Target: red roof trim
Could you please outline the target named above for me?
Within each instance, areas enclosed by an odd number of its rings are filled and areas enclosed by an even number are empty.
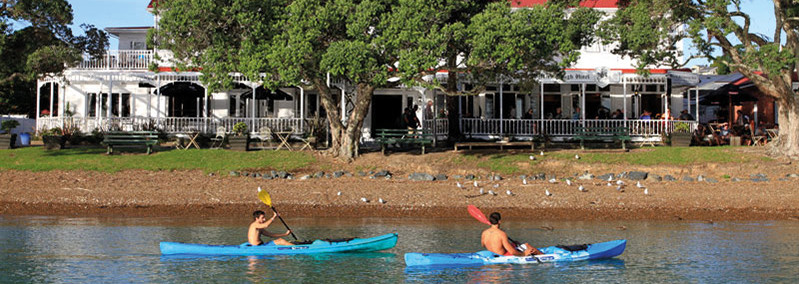
[[[580,7],[597,8],[617,8],[619,0],[584,0],[579,3]],[[537,5],[541,5],[545,4],[548,0],[510,0],[512,7],[516,8],[531,7]]]
[[[154,6],[157,2],[159,0],[151,0],[147,7],[148,8],[154,8]]]
[[[198,72],[202,70],[202,68],[193,68],[189,70],[181,70],[171,67],[158,67],[158,71],[161,72]]]

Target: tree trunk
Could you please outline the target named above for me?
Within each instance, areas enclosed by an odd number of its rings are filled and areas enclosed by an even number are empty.
[[[778,114],[779,118],[779,134],[777,139],[769,144],[768,154],[774,156],[786,156],[793,159],[799,158],[799,108],[797,108],[797,103],[794,98],[791,103],[784,100],[779,101],[780,106]]]
[[[364,84],[358,84],[356,91],[356,99],[354,108],[348,117],[346,126],[341,121],[341,114],[337,102],[333,101],[332,93],[325,82],[316,80],[315,85],[320,91],[320,98],[323,106],[327,113],[327,118],[330,124],[330,131],[331,137],[330,146],[328,153],[342,161],[347,162],[351,162],[357,154],[357,147],[362,133],[362,129],[365,117],[368,112],[372,97],[375,87]],[[342,100],[346,99],[343,95]]]

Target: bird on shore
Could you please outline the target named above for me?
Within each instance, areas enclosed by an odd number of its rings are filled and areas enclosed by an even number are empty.
[[[263,189],[259,186],[257,189],[258,192],[261,192],[262,190]]]
[[[640,182],[639,180],[636,185],[636,187],[640,188],[644,188],[644,187]]]
[[[612,175],[611,177],[610,175],[607,180],[609,182],[611,182],[613,179]]]
[[[624,185],[625,184],[624,181],[621,180],[617,180],[616,184],[619,185]]]
[[[456,186],[459,188],[463,188],[462,184],[460,182],[456,182]]]
[[[341,190],[340,192],[339,190],[337,193],[337,196],[341,196],[342,194]]]
[[[544,151],[540,151],[540,155],[543,156],[544,156]]]
[[[649,195],[648,188],[646,188],[645,187],[644,192],[645,195]]]
[[[488,193],[491,195],[496,196],[497,195],[493,190],[489,190]]]
[[[513,196],[514,195],[511,190],[506,190],[506,194],[510,196]]]
[[[473,181],[473,185],[474,187],[478,187],[478,182],[477,181]]]
[[[536,160],[536,157],[532,155],[530,155],[529,158],[531,160]]]
[[[369,201],[367,198],[363,197],[361,199],[362,202],[368,203]]]
[[[622,186],[617,186],[616,189],[617,191],[624,192],[624,190]]]
[[[575,159],[579,160],[580,158],[580,157],[577,153],[575,156]]]
[[[548,181],[551,183],[557,183],[557,179],[553,178]]]
[[[501,185],[497,184],[496,184],[492,187],[497,188]]]
[[[613,186],[613,184],[609,182],[607,184],[608,188],[609,187]]]
[[[545,195],[548,196],[552,196],[553,194],[549,192],[549,191],[545,189]]]
[[[379,198],[378,201],[379,203],[384,204],[387,202],[381,198]]]
[[[484,189],[482,188],[480,188],[479,193],[481,195],[485,194],[484,193]]]
[[[566,180],[566,184],[569,186],[573,185],[572,184],[571,180],[567,179]]]
[[[528,182],[526,178],[523,179],[523,184],[526,185],[528,184]]]
[[[584,186],[582,185],[581,184],[578,188],[578,190],[582,192],[586,192],[586,190]]]

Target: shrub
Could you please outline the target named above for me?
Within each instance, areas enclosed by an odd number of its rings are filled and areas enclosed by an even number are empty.
[[[19,122],[15,120],[11,119],[10,120],[6,120],[4,121],[0,124],[0,128],[6,133],[11,133],[12,130],[18,126],[19,126]]]
[[[239,122],[234,125],[233,130],[236,134],[237,136],[241,136],[247,133],[248,128],[245,122]]]

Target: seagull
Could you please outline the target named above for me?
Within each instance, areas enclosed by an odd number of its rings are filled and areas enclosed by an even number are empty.
[[[551,183],[555,183],[558,181],[554,178],[553,178],[548,181]]]
[[[511,190],[506,190],[506,194],[510,196],[513,196],[513,192],[512,194]]]
[[[529,157],[530,160],[535,160],[536,159],[535,156],[531,155]]]
[[[459,188],[463,188],[462,184],[460,182],[456,182],[456,186]]]
[[[645,195],[649,195],[648,188],[646,188],[645,187],[644,192]]]
[[[364,197],[362,197],[361,200],[363,202],[367,203],[370,201]]]
[[[623,186],[617,186],[616,189],[617,191],[624,192],[623,188],[621,187]]]
[[[613,186],[613,184],[609,182],[607,184],[608,188],[609,187]]]
[[[578,190],[582,192],[586,192],[585,187],[582,185],[581,184],[578,188]]]
[[[476,181],[474,181],[473,184],[474,187],[478,187],[478,182]]]
[[[262,190],[260,186],[257,188],[258,193],[259,192],[263,191]]]
[[[378,199],[379,203],[384,204],[387,202],[381,198]]]
[[[636,185],[636,187],[640,188],[644,188],[644,187],[640,182],[639,180]]]
[[[496,184],[492,187],[497,188],[501,185],[497,184]]]
[[[566,180],[567,185],[571,186],[572,184],[571,180],[567,179]]]
[[[617,180],[616,184],[619,185],[624,185],[625,183],[621,180]]]
[[[545,190],[546,197],[547,196],[552,196],[552,192],[551,194],[548,190]]]
[[[523,180],[523,184],[526,185],[528,184],[527,180],[525,177]]]
[[[493,190],[489,190],[488,192],[491,196],[492,195],[496,196],[497,195]]]
[[[341,196],[342,194],[341,190],[340,192],[339,190],[337,193],[337,196]]]
[[[544,156],[544,151],[540,151],[540,155],[543,156]]]
[[[581,157],[577,154],[574,156],[576,157],[574,158],[579,160],[580,158]]]
[[[484,193],[484,189],[482,188],[481,187],[479,191],[480,195],[483,195]]]
[[[614,177],[610,176],[609,176],[607,181],[609,182],[613,180],[611,179]]]

